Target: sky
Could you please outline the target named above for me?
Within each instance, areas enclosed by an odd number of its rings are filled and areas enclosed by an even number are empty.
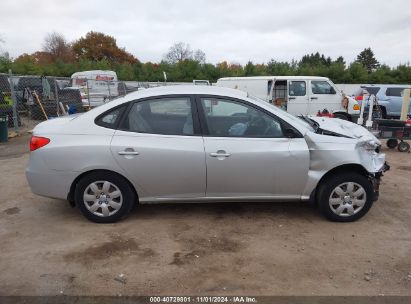
[[[1,17],[0,22],[0,48],[14,58],[23,53],[32,53],[41,49],[45,36],[53,31],[63,34],[68,41],[73,41],[83,36],[90,31],[102,32],[116,38],[118,46],[123,47],[141,61],[160,62],[172,44],[180,41],[190,44],[192,49],[201,49],[206,53],[207,61],[213,63],[225,61],[244,64],[250,60],[256,63],[266,63],[272,58],[278,61],[299,60],[303,55],[317,51],[334,59],[341,55],[348,62],[352,62],[364,48],[371,47],[380,62],[393,66],[411,61],[411,0],[363,0],[305,0],[284,1],[270,0],[191,0],[135,0],[97,1],[91,0],[49,1],[43,0],[0,0]]]

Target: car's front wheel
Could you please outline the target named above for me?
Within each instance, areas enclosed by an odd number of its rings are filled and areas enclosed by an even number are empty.
[[[93,222],[102,223],[108,223],[115,222],[127,216],[130,212],[135,202],[135,195],[133,190],[127,181],[122,177],[114,173],[104,172],[93,172],[81,178],[77,184],[75,192],[75,202],[84,216]]]
[[[320,211],[327,219],[340,222],[349,222],[357,220],[366,214],[372,206],[374,199],[374,193],[371,182],[364,176],[356,173],[344,173],[329,177],[326,181],[321,184],[319,189],[317,198]]]

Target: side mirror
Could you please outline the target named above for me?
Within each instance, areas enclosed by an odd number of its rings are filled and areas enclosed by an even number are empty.
[[[284,135],[288,138],[296,138],[298,135],[295,130],[291,128],[287,128],[286,130],[285,128]]]

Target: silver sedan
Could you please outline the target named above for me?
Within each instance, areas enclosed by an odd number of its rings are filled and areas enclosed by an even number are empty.
[[[96,222],[113,222],[125,217],[136,203],[186,202],[297,201],[315,201],[319,209],[328,219],[338,221],[353,221],[365,215],[378,196],[379,182],[383,172],[388,169],[384,154],[379,153],[380,142],[364,128],[343,120],[318,117],[295,117],[278,108],[238,90],[201,86],[169,86],[136,92],[101,106],[81,115],[64,117],[47,121],[36,126],[30,143],[31,153],[26,175],[33,192],[39,195],[67,200],[78,207],[85,217]]]

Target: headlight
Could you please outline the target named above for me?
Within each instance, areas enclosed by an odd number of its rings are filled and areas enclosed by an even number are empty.
[[[377,151],[375,150],[379,147],[379,143],[373,140],[367,140],[369,141],[364,141],[359,143],[358,145],[366,150],[371,151]]]

